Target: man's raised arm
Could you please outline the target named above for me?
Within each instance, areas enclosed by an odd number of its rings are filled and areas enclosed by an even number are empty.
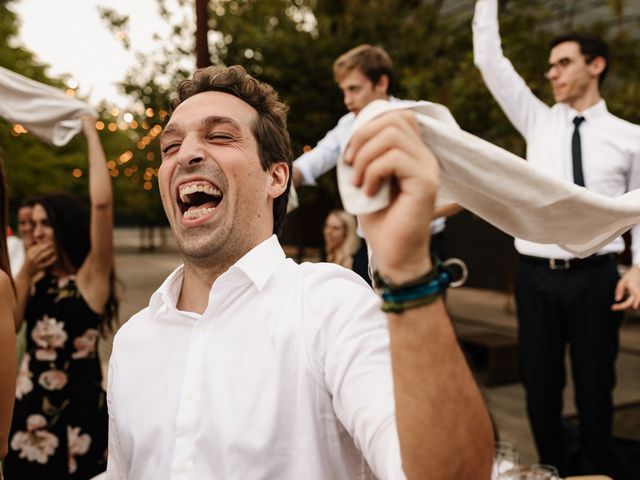
[[[480,71],[487,87],[500,106],[516,129],[526,138],[535,121],[536,115],[541,111],[547,110],[549,107],[536,97],[516,71],[511,63],[504,55],[502,50],[498,19],[498,0],[476,0],[475,12],[472,25],[473,33],[474,62]]]
[[[325,135],[311,151],[305,153],[296,159],[293,164],[293,182],[295,187],[302,185],[314,185],[316,179],[324,173],[335,167],[340,154],[340,143],[337,130],[340,126],[337,126]]]
[[[490,477],[493,449],[492,427],[487,409],[458,344],[441,297],[429,293],[430,276],[425,274],[434,268],[428,255],[430,239],[429,231],[439,179],[437,160],[421,140],[414,114],[406,111],[386,114],[366,124],[355,133],[347,150],[346,159],[354,166],[355,184],[364,188],[367,193],[373,195],[385,179],[395,176],[397,191],[387,209],[359,218],[373,252],[376,270],[387,285],[393,285],[383,305],[395,304],[402,310],[388,314],[397,424],[404,472],[409,479],[478,479]]]

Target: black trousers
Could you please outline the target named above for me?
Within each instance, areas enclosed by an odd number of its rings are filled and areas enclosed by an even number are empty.
[[[570,473],[593,474],[613,474],[612,431],[612,391],[615,385],[615,363],[618,350],[618,330],[622,317],[621,313],[611,311],[616,283],[619,279],[615,259],[608,262],[562,270],[551,270],[547,264],[527,263],[521,259],[517,278],[516,293],[519,327],[519,348],[522,377],[526,392],[528,414],[541,462],[557,466],[562,476]],[[568,344],[575,391],[575,401],[580,423],[580,472],[568,471],[561,419],[562,411],[562,391],[565,384],[565,349]]]

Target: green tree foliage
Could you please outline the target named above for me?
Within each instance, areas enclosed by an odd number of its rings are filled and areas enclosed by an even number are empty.
[[[0,0],[0,38],[4,39],[2,47],[0,45],[0,65],[4,67],[38,81],[52,85],[62,87],[63,83],[58,80],[51,79],[45,75],[45,66],[36,62],[32,53],[15,42],[15,38],[18,32],[19,24],[17,17],[10,7],[14,0]]]
[[[332,63],[337,56],[353,46],[366,42],[383,46],[394,59],[398,79],[394,94],[405,98],[428,99],[446,104],[464,128],[522,154],[522,143],[486,90],[473,63],[470,23],[474,4],[470,1],[418,0],[212,0],[210,4],[210,47],[214,65],[241,64],[251,73],[274,86],[290,106],[290,129],[295,151],[299,154],[303,145],[314,145],[345,111],[332,78]],[[543,0],[501,0],[501,30],[505,52],[535,92],[545,100],[551,101],[543,71],[547,61],[547,45],[552,36],[567,28],[603,34],[611,43],[615,53],[613,73],[604,93],[614,111],[636,122],[639,114],[631,111],[636,103],[638,60],[634,45],[638,35],[638,22],[626,24],[627,31],[611,28],[624,11],[622,1],[591,0],[583,3]],[[159,59],[145,58],[142,67],[124,81],[122,87],[136,99],[156,109],[161,105],[166,108],[166,95],[193,67],[193,60],[185,63],[185,57],[193,57],[193,17],[183,12],[176,23],[165,1],[157,0],[166,20],[174,23],[174,36],[161,44]],[[581,14],[602,4],[611,6],[609,18],[594,18]],[[112,12],[105,19],[123,23],[123,18]],[[192,3],[181,0],[180,4],[185,12],[193,8]],[[150,92],[157,92],[158,96],[151,98]]]
[[[332,63],[337,56],[362,42],[383,46],[394,60],[397,77],[393,94],[401,98],[430,100],[447,105],[463,128],[519,154],[524,155],[524,143],[488,92],[473,62],[471,26],[474,2],[467,0],[210,0],[209,5],[209,42],[213,63],[217,65],[241,64],[251,73],[274,86],[290,107],[289,126],[295,155],[301,154],[304,145],[314,146],[346,111],[332,77]],[[553,101],[543,74],[548,60],[547,42],[556,34],[569,29],[599,33],[609,40],[614,55],[611,75],[605,84],[603,93],[612,112],[636,123],[640,122],[638,104],[640,60],[635,48],[640,28],[639,21],[620,22],[624,1],[588,0],[581,2],[569,0],[501,0],[501,31],[505,53],[536,94],[546,101]],[[158,38],[158,54],[141,59],[141,66],[125,78],[123,88],[137,102],[154,109],[167,108],[167,95],[193,68],[195,24],[193,20],[193,2],[179,0],[181,11],[171,10],[165,0],[158,0],[159,9],[173,28],[172,38]],[[321,178],[321,191],[303,192],[307,201],[326,201],[329,209],[338,202],[333,176]],[[588,15],[594,8],[609,8],[609,17]],[[110,17],[122,22],[118,14],[112,13]]]
[[[161,123],[160,117],[167,112],[160,107],[148,116],[146,109],[140,110],[134,121],[127,124],[122,120],[122,113],[113,116],[113,110],[107,103],[98,106],[97,110],[104,127],[101,132],[101,138],[107,158],[110,162],[114,185],[116,221],[120,223],[137,224],[154,224],[165,222],[157,191],[155,175],[159,161],[156,138],[160,128],[153,129],[154,125]],[[66,191],[87,200],[88,189],[87,178],[86,144],[82,135],[76,136],[68,145],[58,148],[44,143],[30,133],[24,134],[20,128],[0,118],[0,144],[4,150],[10,196],[10,206],[12,213],[27,198],[53,191]],[[19,20],[10,8],[12,1],[0,0],[0,37],[6,40],[0,47],[0,66],[46,84],[66,90],[67,77],[53,78],[46,74],[47,66],[37,61],[32,52],[17,42],[16,37],[19,30]],[[150,99],[161,97],[166,101],[167,95],[159,89],[150,87],[142,90],[148,93]],[[113,17],[115,22],[121,19]]]
[[[55,188],[72,192],[76,191],[76,183],[71,175],[72,165],[78,165],[78,156],[71,147],[61,148],[62,155],[56,155],[53,148],[44,144],[31,135],[20,134],[16,127],[0,118],[0,143],[4,151],[10,195],[10,205],[14,208],[24,198],[49,191]],[[36,61],[32,53],[15,41],[19,26],[18,19],[10,7],[11,1],[3,0],[0,3],[0,36],[6,40],[0,48],[0,65],[35,80],[60,88],[64,88],[64,80],[49,78],[45,72],[46,66]]]

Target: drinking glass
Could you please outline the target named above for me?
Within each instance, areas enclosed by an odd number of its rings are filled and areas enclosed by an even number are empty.
[[[492,480],[517,480],[517,474],[519,457],[514,445],[508,442],[497,442],[495,446],[495,452],[492,473]]]
[[[519,476],[519,480],[560,480],[559,476],[558,471],[554,466],[550,465],[539,464],[535,464],[530,467],[520,469]]]

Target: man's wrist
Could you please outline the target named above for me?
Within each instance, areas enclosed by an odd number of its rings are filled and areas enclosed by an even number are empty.
[[[400,314],[404,311],[425,306],[438,300],[451,282],[451,272],[445,269],[441,261],[435,258],[431,269],[422,275],[400,284],[392,282],[382,277],[376,272],[374,272],[374,284],[376,288],[380,289],[381,295],[383,301],[381,307],[384,312],[389,313]]]
[[[427,253],[423,258],[415,262],[407,262],[400,266],[395,267],[391,266],[376,266],[376,271],[381,278],[385,281],[394,284],[402,284],[422,276],[433,269],[433,263]]]

